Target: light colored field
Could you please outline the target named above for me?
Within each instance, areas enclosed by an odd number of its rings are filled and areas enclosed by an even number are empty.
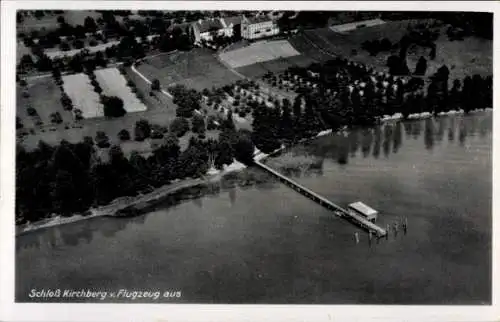
[[[128,112],[135,112],[146,111],[147,107],[142,103],[130,89],[127,85],[126,80],[123,75],[121,75],[117,68],[108,68],[95,71],[96,79],[101,86],[105,95],[110,96],[116,96],[122,99],[124,103],[124,109]]]
[[[236,68],[277,59],[300,55],[300,53],[286,40],[280,40],[278,41],[264,41],[255,43],[249,46],[220,54],[220,58],[226,63],[233,68]]]
[[[94,90],[87,75],[81,73],[71,75],[63,76],[64,85],[64,90],[71,99],[75,108],[81,109],[83,118],[103,117],[104,115],[103,107],[99,100],[99,95]]]

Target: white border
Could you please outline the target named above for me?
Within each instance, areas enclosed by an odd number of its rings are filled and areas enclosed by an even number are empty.
[[[303,321],[357,321],[361,320],[396,321],[500,321],[498,290],[500,290],[498,275],[499,271],[499,234],[498,201],[494,197],[493,204],[493,288],[492,306],[406,306],[302,305],[298,306],[286,305],[184,305],[68,304],[14,304],[14,214],[15,87],[10,85],[15,83],[15,10],[20,9],[124,9],[135,10],[139,9],[196,10],[242,10],[247,9],[280,10],[356,10],[389,11],[393,10],[416,11],[484,11],[495,12],[494,43],[494,84],[497,89],[496,75],[500,72],[497,62],[499,48],[498,44],[499,26],[497,14],[499,6],[497,1],[470,1],[466,2],[426,1],[396,1],[322,2],[304,1],[300,2],[282,1],[225,1],[219,2],[207,1],[203,2],[187,1],[99,1],[1,1],[1,97],[0,176],[1,180],[0,199],[0,291],[0,321],[96,321],[111,320],[212,321],[235,320],[264,321],[268,320]],[[495,183],[498,176],[497,161],[500,142],[493,140],[493,196],[497,195],[498,189]],[[497,137],[500,119],[495,111],[493,137]],[[494,95],[494,105],[498,107],[498,95]]]

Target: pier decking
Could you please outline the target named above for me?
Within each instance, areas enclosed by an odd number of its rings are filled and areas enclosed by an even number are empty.
[[[378,237],[386,236],[387,231],[368,220],[360,216],[337,205],[331,201],[309,189],[262,163],[256,160],[255,163],[257,165],[279,179],[279,180],[303,195],[316,202],[322,206],[333,211],[337,215],[357,224],[366,230],[374,233]]]

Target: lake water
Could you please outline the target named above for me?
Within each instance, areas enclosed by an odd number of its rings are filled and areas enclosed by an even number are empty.
[[[294,179],[341,205],[360,200],[381,212],[377,223],[384,227],[407,217],[408,231],[391,232],[388,238],[370,242],[366,233],[287,187],[269,178],[268,182],[246,187],[224,187],[215,193],[163,207],[152,213],[132,219],[100,218],[37,231],[18,237],[16,245],[16,301],[31,301],[30,289],[117,291],[121,289],[181,292],[181,297],[161,298],[155,301],[138,299],[134,302],[209,303],[424,304],[491,304],[492,146],[492,113],[482,112],[471,116],[457,116],[388,125],[370,130],[355,131],[346,137],[326,136],[292,150],[297,154],[312,155],[321,160],[321,169],[304,173]],[[100,301],[79,298],[37,298],[44,301]],[[125,298],[108,300],[112,302],[129,301]],[[359,232],[360,242],[355,241],[354,232]]]

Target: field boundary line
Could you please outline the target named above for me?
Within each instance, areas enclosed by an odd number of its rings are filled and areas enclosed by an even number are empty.
[[[152,84],[152,81],[150,80],[136,69],[134,64],[132,64],[131,69],[131,70],[144,80],[146,83],[151,84]],[[173,96],[167,91],[163,89],[161,89],[161,92],[168,97],[172,99],[173,99]]]
[[[322,48],[311,40],[308,35],[304,32],[303,34],[304,38],[305,39],[313,46],[323,53],[334,58],[340,57],[339,56],[339,55],[331,53],[331,52],[327,50]],[[322,41],[327,41],[321,37],[319,34],[318,36],[324,40]]]
[[[220,58],[219,54],[214,54],[214,55],[216,58],[221,64],[232,72],[239,77],[243,79],[248,79],[247,77],[238,72],[234,69],[222,59]]]

